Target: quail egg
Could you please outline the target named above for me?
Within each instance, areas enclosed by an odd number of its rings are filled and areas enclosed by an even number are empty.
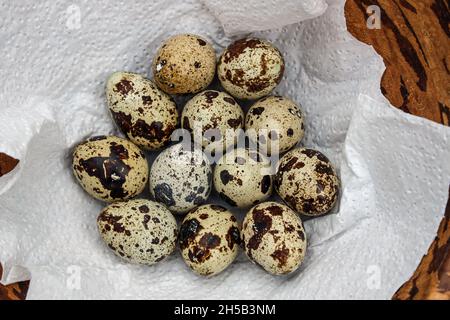
[[[163,43],[157,52],[152,65],[154,79],[159,88],[170,94],[179,94],[196,93],[205,89],[210,84],[214,77],[216,65],[216,56],[214,48],[205,40],[197,35],[187,34],[182,34],[171,37]]]
[[[135,145],[129,141],[115,136],[97,136],[91,138],[75,147],[73,154],[73,171],[76,178],[85,191],[95,198],[105,201],[110,202],[132,198],[142,192],[148,180],[148,165],[144,153]]]
[[[261,99],[250,108],[246,116],[245,127],[246,131],[254,130],[256,137],[258,138],[259,146],[269,154],[275,154],[287,151],[296,145],[304,137],[304,118],[301,110],[292,100],[278,96],[270,96]]]
[[[98,229],[103,240],[114,253],[124,259],[132,263],[151,265],[156,263],[162,260],[171,254],[176,248],[177,230],[177,224],[175,219],[168,209],[161,204],[151,201],[143,199],[136,199],[123,202],[119,202],[111,204],[104,209],[99,215],[97,219]]]
[[[109,77],[106,87],[106,94],[110,112],[115,122],[122,131],[132,142],[141,147],[148,150],[155,150],[160,148],[168,143],[172,133],[177,126],[178,122],[178,112],[175,103],[172,98],[157,88],[155,84],[151,81],[138,74],[123,72],[116,72]]]
[[[158,155],[151,167],[150,174],[150,191],[155,200],[164,204],[174,213],[184,213],[205,202],[209,195],[211,190],[212,172],[210,162],[199,146],[192,147],[182,142],[166,149]]]
[[[242,148],[238,148],[230,151],[221,158],[219,160],[215,167],[213,179],[215,189],[224,200],[230,205],[243,208],[256,204],[265,200],[272,194],[272,177],[270,173],[270,161],[258,152]]]
[[[218,63],[218,77],[224,89],[233,96],[240,99],[258,99],[270,93],[280,82],[284,72],[284,61],[280,51],[268,42],[260,39],[252,38],[248,38],[239,40],[231,44],[224,52],[221,56]]]
[[[299,267],[303,260],[306,252],[307,242],[302,222],[295,212],[287,206],[274,202],[264,202],[253,207],[247,214],[244,220],[242,230],[242,239],[245,251],[248,257],[254,262],[270,273],[276,275],[288,274],[294,271]]]
[[[274,180],[274,185],[277,192],[284,201],[293,209],[302,214],[310,216],[316,216],[324,214],[331,210],[337,201],[339,192],[339,179],[332,165],[326,156],[320,152],[315,150],[304,148],[299,148],[291,150],[280,159],[276,176]]]
[[[204,148],[209,147],[222,150],[235,143],[236,139],[234,134],[237,129],[243,128],[244,114],[241,108],[238,104],[231,96],[226,93],[212,90],[208,90],[198,94],[188,101],[184,108],[182,115],[182,124],[183,128],[189,130],[202,137],[202,145]]]
[[[223,207],[216,205],[203,205],[189,212],[183,221],[180,229],[178,242],[180,247],[182,256],[186,263],[192,270],[198,274],[206,276],[210,276],[218,274],[230,265],[237,256],[240,243],[240,230],[235,216],[229,211]]]

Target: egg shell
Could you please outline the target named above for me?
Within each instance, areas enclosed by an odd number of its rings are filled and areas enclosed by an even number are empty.
[[[196,93],[205,89],[212,81],[215,75],[216,61],[216,56],[214,48],[204,39],[199,36],[190,34],[180,34],[172,37],[165,41],[158,50],[152,64],[152,68],[154,80],[160,89],[170,94],[179,94]]]
[[[151,265],[163,260],[175,250],[177,237],[177,224],[175,219],[168,209],[161,204],[151,201],[143,199],[137,199],[124,202],[118,202],[110,205],[102,210],[97,219],[98,229],[103,240],[114,253],[120,257],[131,263]]]
[[[212,276],[221,272],[231,264],[237,258],[240,242],[240,233],[239,226],[235,217],[232,213],[225,208],[217,205],[203,205],[189,212],[184,219],[180,229],[178,241],[183,259],[190,268],[199,275]]]
[[[256,135],[260,146],[262,150],[267,150],[267,154],[272,154],[283,153],[294,147],[304,137],[304,118],[303,113],[299,106],[290,99],[278,96],[269,96],[261,99],[254,104],[249,110],[246,116],[245,127],[246,131],[255,130]]]
[[[242,239],[245,252],[250,259],[271,274],[278,275],[292,273],[299,267],[303,260],[306,252],[307,241],[302,222],[295,212],[287,206],[274,202],[264,202],[250,209],[244,220],[242,230]]]
[[[123,72],[116,72],[109,77],[106,87],[106,95],[109,108],[112,117],[117,125],[121,130],[132,142],[141,147],[148,150],[156,150],[166,145],[170,140],[172,132],[176,129],[178,122],[178,112],[175,103],[172,98],[157,88],[157,86],[151,81],[138,74]]]
[[[299,213],[310,216],[317,216],[322,215],[330,211],[336,203],[339,195],[340,182],[335,170],[327,157],[320,152],[312,149],[302,148],[292,149],[280,159],[274,183],[275,189],[282,199],[293,209]]]
[[[237,41],[233,43],[224,51],[219,60],[217,69],[219,79],[224,89],[233,96],[240,99],[258,99],[268,94],[278,85],[282,78],[284,71],[284,60],[279,50],[267,41],[254,38],[245,38]]]
[[[226,154],[218,161],[214,170],[213,180],[215,189],[224,200],[229,204],[236,207],[245,208],[266,200],[272,194],[272,177],[270,174],[270,161],[261,154],[255,151],[239,148],[230,151]]]
[[[113,136],[97,136],[91,138],[75,147],[73,154],[73,172],[76,178],[84,190],[96,199],[111,202],[129,199],[141,193],[145,187],[148,180],[148,164],[144,154],[136,145],[125,139]]]
[[[205,148],[209,146],[222,150],[235,143],[236,139],[232,133],[239,129],[243,128],[244,118],[244,112],[235,100],[228,93],[211,90],[207,90],[198,94],[188,101],[183,110],[181,119],[183,128],[202,136],[202,146]],[[214,134],[214,139],[208,138],[208,134]],[[228,135],[231,139],[226,139]]]
[[[206,155],[202,152],[201,147],[196,146],[196,148],[189,147],[185,148],[185,144],[182,142],[166,149],[158,155],[151,167],[150,172],[150,192],[155,200],[164,204],[174,213],[184,213],[204,203],[207,199],[211,191],[212,177],[212,171],[210,163]]]

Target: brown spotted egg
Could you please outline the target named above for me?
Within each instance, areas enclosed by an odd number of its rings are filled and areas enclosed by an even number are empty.
[[[172,98],[157,88],[155,84],[151,81],[138,74],[123,72],[116,72],[109,77],[106,87],[106,95],[111,115],[115,122],[121,130],[132,142],[141,147],[148,150],[154,150],[159,149],[167,144],[170,140],[172,132],[176,129],[178,122],[178,112],[175,103]]]
[[[272,177],[270,174],[270,163],[268,159],[258,152],[241,148],[230,151],[219,159],[215,167],[213,179],[215,189],[221,197],[229,204],[236,207],[245,208],[266,200],[272,194]]]
[[[252,106],[249,110],[246,117],[245,126],[246,131],[254,130],[255,137],[258,137],[258,141],[262,150],[267,150],[267,154],[272,154],[283,153],[296,145],[304,137],[304,120],[303,113],[297,104],[290,99],[278,96],[270,96],[261,99]]]
[[[258,99],[270,93],[280,82],[284,72],[284,61],[280,51],[268,42],[260,39],[252,38],[238,40],[233,43],[224,51],[219,60],[218,65],[218,77],[224,89],[233,96],[240,99]]]
[[[95,198],[105,201],[110,202],[129,199],[141,193],[146,185],[148,178],[148,164],[144,154],[138,147],[129,141],[115,136],[97,136],[77,145],[74,150],[73,155],[73,171],[76,178],[85,191]]]
[[[242,239],[245,252],[250,259],[271,274],[279,275],[291,273],[297,269],[303,261],[306,251],[307,241],[302,222],[295,212],[287,206],[274,202],[264,202],[253,207],[247,214],[243,222],[242,233]]]
[[[196,93],[205,89],[212,81],[214,77],[216,64],[216,56],[214,48],[205,40],[197,35],[187,34],[182,34],[171,37],[164,42],[157,52],[152,65],[154,79],[159,88],[170,94],[179,94]]]
[[[326,156],[320,152],[315,150],[303,148],[292,149],[280,159],[277,172],[274,183],[276,191],[285,202],[293,209],[302,214],[312,216],[316,216],[324,214],[330,211],[336,203],[338,198],[340,184],[339,179],[332,165]]]
[[[175,219],[168,209],[161,204],[151,201],[143,199],[137,199],[124,202],[114,203],[106,207],[99,215],[97,219],[98,229],[102,238],[107,245],[115,254],[129,262],[134,263],[150,265],[154,264],[164,259],[172,253],[176,249],[177,229],[177,224]]]
[[[223,207],[216,205],[203,205],[189,212],[183,221],[180,229],[178,241],[183,259],[190,268],[199,275],[210,276],[218,274],[230,265],[235,259],[238,253],[240,242],[240,230],[235,216],[229,211]]]
[[[155,200],[166,205],[173,213],[184,213],[204,203],[207,199],[211,190],[212,172],[209,160],[199,147],[194,148],[181,142],[166,149],[160,153],[151,166],[150,175],[150,192]]]
[[[214,149],[218,149],[222,150],[235,143],[235,137],[233,133],[238,129],[243,128],[244,114],[241,108],[238,104],[231,96],[226,93],[212,90],[207,90],[198,94],[188,101],[183,110],[181,119],[183,128],[193,132],[202,137],[202,146],[205,148],[209,147]]]

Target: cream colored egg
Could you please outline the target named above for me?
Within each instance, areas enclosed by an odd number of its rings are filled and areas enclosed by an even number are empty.
[[[291,150],[280,159],[274,183],[276,191],[285,202],[293,209],[299,213],[306,215],[313,216],[323,215],[331,210],[336,203],[338,198],[340,185],[339,179],[333,166],[325,155],[318,151],[304,148],[299,148]]]
[[[268,42],[260,39],[252,38],[248,38],[239,40],[233,43],[224,51],[219,60],[218,65],[218,77],[224,89],[233,96],[240,99],[258,99],[270,93],[280,82],[284,72],[284,61],[280,51]]]
[[[112,204],[102,210],[97,219],[98,229],[103,240],[107,245],[115,254],[129,262],[133,263],[151,265],[163,260],[175,250],[177,237],[177,224],[175,219],[168,209],[161,204],[151,201],[143,199],[137,199]]]
[[[174,213],[184,213],[204,203],[207,199],[211,191],[212,170],[209,160],[199,147],[193,149],[182,142],[166,149],[160,153],[151,166],[150,175],[150,192],[155,200],[164,204]]]
[[[195,272],[200,275],[211,276],[218,274],[228,267],[235,259],[238,253],[240,241],[240,230],[236,219],[232,213],[223,207],[216,205],[203,205],[189,212],[184,219],[179,232],[179,244],[182,256],[187,265]]]
[[[144,153],[135,145],[129,141],[115,136],[98,136],[91,138],[75,147],[73,154],[73,171],[76,178],[85,191],[97,199],[110,202],[129,199],[141,193],[146,185],[148,178],[148,165]]]
[[[278,275],[286,274],[294,272],[301,264],[305,256],[307,245],[307,241],[302,222],[295,212],[287,206],[274,202],[264,202],[253,207],[247,214],[244,220],[242,230],[242,239],[245,252],[250,259],[271,274]]]
[[[266,200],[272,194],[272,177],[270,173],[270,163],[268,159],[258,152],[240,148],[230,151],[221,158],[216,165],[214,172],[213,180],[215,189],[221,197],[229,204],[236,207],[245,208]]]
[[[141,147],[148,150],[158,150],[169,142],[172,132],[176,129],[178,122],[178,112],[175,103],[172,98],[157,88],[157,86],[151,81],[138,74],[123,72],[116,72],[109,77],[106,87],[106,95],[109,108],[112,117],[117,125],[121,130],[132,142]]]
[[[238,104],[231,96],[226,93],[212,90],[207,90],[198,94],[188,101],[183,110],[181,119],[183,128],[195,133],[195,134],[202,138],[201,144],[205,148],[219,150],[221,151],[234,144],[236,140],[236,130],[243,128],[244,114],[241,108]]]
[[[154,80],[160,89],[170,94],[179,94],[196,93],[205,89],[210,84],[214,77],[216,64],[216,56],[214,48],[204,39],[196,35],[188,34],[180,34],[172,37],[165,41],[159,49],[154,58],[152,66]]]
[[[261,99],[250,108],[247,114],[245,124],[245,128],[248,133],[252,129],[258,140],[260,148],[270,154],[276,154],[286,152],[297,144],[304,137],[304,118],[303,113],[299,106],[290,99],[278,96],[270,96]]]

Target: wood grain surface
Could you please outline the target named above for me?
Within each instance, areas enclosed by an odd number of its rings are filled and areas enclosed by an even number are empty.
[[[447,126],[450,126],[450,40],[449,24],[450,20],[449,0],[346,0],[345,13],[348,30],[359,40],[373,46],[374,50],[383,58],[386,68],[380,84],[380,90],[393,105],[406,112],[429,119]],[[412,277],[394,295],[393,299],[450,299],[450,227],[449,223],[450,199],[449,193],[449,204],[434,241]],[[25,299],[28,288],[28,281],[4,287],[0,285],[0,299]],[[367,8],[374,5],[380,9],[381,29],[368,29],[367,20],[371,14],[367,13]],[[0,175],[5,174],[17,165],[9,159],[2,165],[0,152]]]
[[[437,236],[430,247],[427,254],[422,259],[417,269],[411,278],[394,294],[393,299],[400,300],[418,300],[427,299],[442,300],[450,300],[450,212],[450,186],[449,189],[449,200],[445,212],[444,217],[441,222],[439,227]]]

